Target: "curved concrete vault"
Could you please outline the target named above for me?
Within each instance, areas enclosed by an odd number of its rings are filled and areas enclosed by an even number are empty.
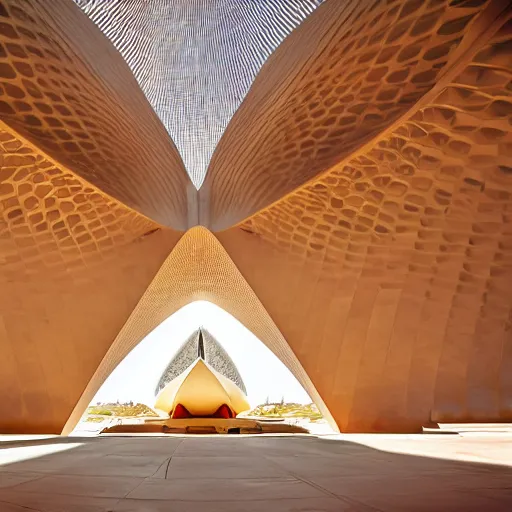
[[[234,315],[283,360],[314,399],[329,410],[340,429],[347,431],[416,431],[430,421],[491,421],[512,420],[512,5],[508,0],[325,1],[306,18],[269,57],[215,149],[204,185],[197,193],[187,176],[181,157],[120,54],[73,1],[0,0],[0,349],[0,432],[68,432],[103,380],[131,348],[170,314],[194,299],[210,300]]]
[[[239,106],[261,66],[285,37],[320,4],[323,0],[257,0],[184,0],[162,1],[128,0],[114,2],[110,0],[74,0],[109,38],[126,60],[145,94],[178,147],[192,182],[199,188],[204,179],[211,156],[231,117]]]
[[[332,418],[328,410],[299,362],[261,303],[213,234],[203,227],[196,227],[191,229],[181,238],[165,261],[114,341],[79,400],[64,429],[65,434],[71,431],[105,380],[133,348],[137,345],[153,330],[174,313],[189,303],[200,300],[212,302],[232,315],[252,332],[287,366],[327,418]]]

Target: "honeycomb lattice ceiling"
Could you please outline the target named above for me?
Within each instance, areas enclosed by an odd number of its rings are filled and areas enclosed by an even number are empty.
[[[168,21],[163,0],[92,2],[83,6],[116,43],[126,59],[73,0],[0,0],[0,354],[0,432],[69,432],[107,375],[142,338],[174,311],[194,300],[208,300],[227,310],[271,348],[344,432],[416,432],[431,422],[511,421],[512,413],[512,0],[327,0],[313,12],[317,2],[176,2]],[[175,123],[166,129],[146,98],[172,109]],[[208,173],[200,191],[195,190],[181,157],[193,175],[184,146],[200,164],[195,185]],[[169,26],[183,44],[170,53],[171,39],[157,29]],[[236,13],[247,13],[242,22],[226,26]],[[206,59],[190,67],[191,52]],[[214,10],[232,7],[227,16]]]
[[[75,0],[87,15],[95,22],[121,53],[132,70],[143,91],[177,146],[194,185],[199,188],[203,181],[213,152],[228,123],[244,98],[258,72],[269,56],[287,35],[324,0],[164,0],[148,2],[144,0]]]

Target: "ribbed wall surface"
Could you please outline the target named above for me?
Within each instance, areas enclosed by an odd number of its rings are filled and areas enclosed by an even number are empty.
[[[499,2],[460,2],[439,13],[454,16],[449,25],[440,25],[454,34],[465,22],[476,43],[459,45],[470,52],[445,66],[446,72],[409,115],[363,149],[239,226],[218,234],[218,238],[277,325],[328,406],[342,431],[418,431],[431,421],[450,422],[510,421],[512,384],[512,288],[512,121],[512,10]],[[269,135],[250,161],[262,162],[277,139]],[[422,20],[422,27],[438,18],[430,16]],[[319,119],[328,119],[329,111],[325,109]],[[286,120],[294,108],[280,114]]]
[[[179,149],[187,169],[197,188],[202,184],[210,159],[216,145],[232,116],[242,101],[256,75],[268,57],[287,35],[320,4],[323,0],[152,0],[74,0],[113,42],[127,62],[150,102]]]

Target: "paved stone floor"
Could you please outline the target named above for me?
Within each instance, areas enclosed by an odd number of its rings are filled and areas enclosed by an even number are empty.
[[[137,437],[70,437],[0,438],[0,512],[105,512],[109,511],[136,512],[256,512],[433,511],[440,512],[461,511],[512,512],[512,433],[498,431],[489,433],[467,432],[462,434],[404,435],[287,436]]]

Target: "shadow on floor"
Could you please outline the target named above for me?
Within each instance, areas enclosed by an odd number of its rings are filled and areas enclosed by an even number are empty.
[[[503,512],[512,510],[512,468],[506,465],[507,458],[512,463],[512,436],[490,434],[486,436],[348,436],[344,439],[328,439],[309,436],[200,436],[134,437],[122,436],[56,438],[0,442],[0,511],[5,512],[119,512],[200,512],[207,510],[211,512],[341,512],[346,511],[439,512],[472,511]],[[502,464],[474,462],[463,459],[495,456]]]

